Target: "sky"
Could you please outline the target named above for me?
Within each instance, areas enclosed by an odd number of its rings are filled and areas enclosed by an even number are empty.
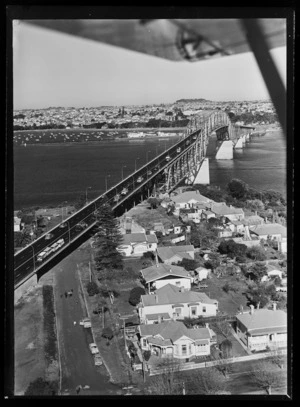
[[[13,90],[14,110],[27,109],[40,109],[52,106],[75,107],[93,107],[109,105],[130,105],[172,103],[181,98],[203,98],[216,101],[269,99],[269,95],[252,52],[198,62],[174,62],[117,47],[32,26],[20,21],[14,21],[13,42]],[[273,57],[284,83],[286,83],[286,47],[280,47],[270,51]]]

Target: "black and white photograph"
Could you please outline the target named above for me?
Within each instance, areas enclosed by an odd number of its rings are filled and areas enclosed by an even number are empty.
[[[7,398],[122,398],[127,395],[136,398],[232,398],[291,399],[291,355],[292,235],[293,159],[293,70],[294,10],[288,7],[252,8],[159,8],[12,6],[7,9],[8,39],[11,43],[8,103],[7,152],[11,165],[6,182],[12,194],[6,196],[8,212],[6,282],[12,300],[10,312],[12,357],[6,368],[12,373]]]

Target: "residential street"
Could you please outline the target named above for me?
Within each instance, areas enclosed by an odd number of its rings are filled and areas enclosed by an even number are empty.
[[[104,366],[96,367],[89,349],[89,343],[93,342],[93,338],[90,329],[86,329],[79,325],[79,321],[83,318],[87,316],[84,304],[79,298],[80,286],[77,273],[77,263],[82,260],[83,250],[77,250],[65,259],[53,270],[55,285],[55,292],[60,356],[62,368],[62,377],[61,394],[68,394],[72,395],[76,394],[76,387],[80,385],[84,387],[85,385],[89,386],[89,390],[81,390],[79,395],[96,394],[116,394],[120,393],[120,389],[116,386],[108,382],[108,376]],[[73,289],[73,293],[72,297],[65,297],[64,292]],[[76,326],[73,322],[76,321]]]

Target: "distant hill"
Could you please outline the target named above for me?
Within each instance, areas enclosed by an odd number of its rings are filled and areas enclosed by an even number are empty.
[[[211,101],[201,98],[199,99],[181,99],[176,101],[175,103],[197,103],[201,102],[201,103],[205,102],[209,102]]]

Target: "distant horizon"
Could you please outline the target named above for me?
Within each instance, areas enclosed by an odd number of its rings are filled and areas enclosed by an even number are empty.
[[[180,99],[194,99],[200,97],[210,101],[241,101],[264,100],[270,97],[255,58],[251,52],[215,58],[191,63],[186,61],[175,62],[122,48],[29,25],[20,20],[15,20],[13,27],[13,110],[45,109],[56,106],[60,107],[89,108],[97,106],[135,106],[159,104],[171,104]],[[284,83],[286,84],[286,47],[278,47],[270,51]]]
[[[14,109],[14,111],[33,110],[45,110],[53,108],[55,109],[59,108],[68,109],[72,108],[77,109],[86,108],[90,109],[97,108],[112,107],[116,107],[147,106],[153,106],[157,105],[158,106],[162,104],[165,105],[171,105],[177,103],[177,101],[172,102],[149,103],[139,104],[128,104],[112,105],[106,104],[95,106],[56,106],[38,107],[30,108]],[[260,99],[247,99],[225,100],[219,100],[205,99],[205,101],[210,102],[220,103],[251,102],[268,102],[273,103],[270,98]],[[177,100],[193,100],[197,101],[199,98],[183,98]],[[198,100],[203,99],[202,97]]]

